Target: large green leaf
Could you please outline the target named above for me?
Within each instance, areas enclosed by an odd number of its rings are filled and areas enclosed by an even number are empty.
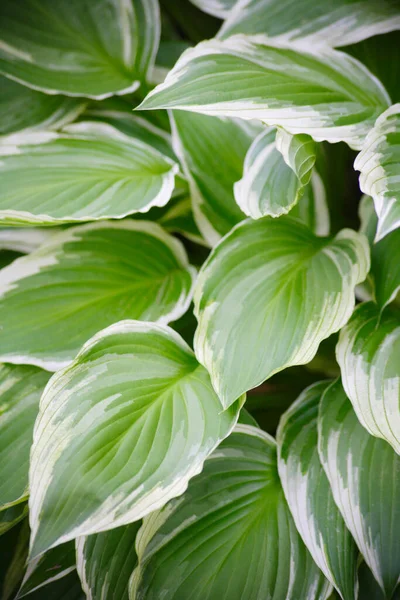
[[[102,328],[122,319],[130,318],[164,323],[178,319],[189,307],[195,270],[188,263],[185,251],[181,243],[166,233],[157,224],[148,222],[123,221],[118,223],[112,222],[93,223],[72,228],[55,236],[33,253],[17,260],[1,271],[0,302],[0,333],[1,361],[34,364],[53,371],[69,363],[86,340]]]
[[[280,485],[276,461],[276,446],[272,438],[257,428],[241,424],[218,448],[205,463],[203,472],[192,480],[185,494],[145,520],[137,542],[139,565],[132,578],[131,600],[179,600],[183,599],[198,600],[256,600],[260,599],[279,600],[322,600],[329,595],[330,586],[316,566],[297,533]]]
[[[373,198],[378,219],[378,226],[375,241],[379,241],[392,231],[400,226],[400,103],[392,106],[378,118],[374,127],[367,136],[362,150],[356,159],[354,166],[356,170],[360,171],[360,187],[363,192]]]
[[[400,313],[388,308],[382,314],[374,303],[370,302],[359,306],[347,325],[341,331],[336,351],[337,357],[341,370],[342,379],[344,388],[362,425],[373,435],[383,439],[392,445],[396,452],[400,454]]]
[[[75,570],[76,563],[75,548],[74,542],[68,542],[50,550],[38,558],[28,563],[26,571],[20,588],[17,597],[18,599],[46,586],[46,590],[42,590],[45,598],[47,587],[51,583],[65,577]]]
[[[80,99],[45,94],[31,89],[5,77],[0,76],[0,136],[11,134],[22,130],[45,129],[54,129],[59,128],[72,121],[84,110],[86,103]]]
[[[50,374],[35,367],[8,365],[2,364],[0,368],[0,509],[19,503],[27,497],[28,487],[29,454],[32,441],[34,423],[39,410],[39,400]]]
[[[340,46],[353,43],[377,34],[393,30],[400,29],[400,17],[397,0],[325,0],[319,3],[312,0],[242,0],[237,2],[235,8],[228,17],[220,32],[221,37],[226,37],[237,33],[256,34],[261,34],[268,38],[276,38],[287,43],[299,42],[309,46],[323,45]]]
[[[309,183],[316,156],[313,140],[308,136],[292,136],[281,130],[276,133],[274,129],[266,129],[256,138],[247,152],[244,164],[244,171],[242,179],[235,183],[234,190],[236,201],[245,214],[255,219],[268,215],[275,217],[288,213],[298,201],[305,191],[305,186]]]
[[[357,560],[358,552],[355,544],[334,501],[328,480],[319,459],[318,446],[317,418],[320,399],[329,384],[325,382],[319,382],[306,389],[282,417],[277,433],[279,474],[288,504],[300,535],[318,566],[340,593],[343,600],[352,600],[356,599]]]
[[[42,397],[34,434],[30,475],[30,518],[32,533],[31,553],[33,557],[56,545],[82,535],[90,535],[138,520],[184,491],[190,478],[201,470],[205,459],[221,440],[227,436],[235,425],[243,399],[228,411],[221,412],[219,399],[212,388],[208,373],[196,360],[192,352],[180,336],[168,327],[136,321],[122,321],[100,332],[86,344],[71,365],[53,376]]]
[[[255,221],[246,221],[238,225],[213,251],[201,270],[195,292],[195,312],[198,322],[195,340],[195,350],[199,361],[209,370],[213,384],[224,407],[228,406],[244,392],[258,385],[275,373],[289,366],[308,363],[314,356],[320,342],[345,324],[354,309],[354,285],[363,281],[369,269],[369,248],[365,237],[351,230],[342,230],[333,240],[317,238],[302,222],[287,216],[278,219],[266,218]]]
[[[117,0],[37,0],[2,0],[0,7],[0,72],[35,89],[39,89],[51,94],[58,93],[74,96],[86,96],[92,98],[102,98],[115,94],[122,94],[136,89],[153,64],[160,34],[159,12],[157,0],[128,0],[124,2]]]
[[[3,147],[1,154],[0,172],[2,183],[2,193],[0,199],[0,222],[18,224],[48,224],[122,217],[137,212],[146,212],[153,206],[164,206],[170,198],[174,187],[174,177],[178,170],[177,164],[140,140],[127,136],[108,124],[82,122],[67,127],[63,133],[42,132],[21,135],[14,146]]]
[[[200,231],[211,246],[215,245],[231,228],[246,217],[236,203],[233,190],[234,183],[241,177],[245,156],[256,134],[253,127],[237,119],[220,118],[180,111],[174,111],[173,116],[174,148],[181,158],[190,184],[194,215]]]
[[[210,40],[184,52],[163,83],[150,93],[139,108],[144,109],[168,108],[188,110],[212,115],[238,117],[245,119],[259,119],[270,125],[281,125],[292,134],[307,133],[318,141],[325,140],[332,142],[344,141],[358,150],[379,114],[386,109],[390,101],[385,89],[360,62],[346,54],[325,47],[318,50],[281,47],[270,41],[269,45],[243,36],[235,36],[224,41]]]
[[[131,575],[137,564],[137,557],[135,547],[136,535],[141,525],[140,521],[114,529],[103,533],[79,537],[76,544],[77,552],[77,569],[88,600],[110,600],[111,595],[113,600],[129,600],[129,582]]]
[[[321,401],[319,419],[319,451],[321,460],[330,483],[335,501],[365,560],[389,600],[399,580],[400,568],[400,546],[398,542],[400,529],[400,505],[398,500],[400,492],[400,458],[387,443],[369,434],[359,422],[350,402],[344,392],[339,380],[326,391]]]

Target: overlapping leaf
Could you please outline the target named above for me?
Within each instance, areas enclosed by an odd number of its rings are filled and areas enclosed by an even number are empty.
[[[27,498],[28,486],[29,454],[33,436],[34,423],[39,410],[39,400],[50,374],[34,367],[9,365],[2,364],[0,368],[0,510],[18,503]]]
[[[109,600],[110,594],[114,600],[129,600],[129,580],[137,564],[137,557],[135,547],[136,536],[141,524],[141,520],[134,523],[107,531],[102,533],[78,538],[76,546],[77,550],[77,567],[84,591],[88,600]]]
[[[398,500],[400,489],[400,458],[386,442],[370,435],[359,422],[350,402],[344,393],[340,380],[327,389],[321,401],[319,417],[319,454],[330,484],[335,501],[364,558],[384,592],[387,598],[391,598],[399,579],[400,569],[400,548],[398,541],[400,526],[400,508]]]
[[[282,417],[277,433],[279,473],[286,498],[297,528],[303,540],[318,566],[340,593],[344,600],[354,600],[356,596],[357,564],[357,548],[334,501],[328,480],[319,459],[317,426],[318,408],[321,396],[328,386],[327,382],[319,382],[306,389]]]
[[[366,238],[351,230],[343,230],[332,240],[317,238],[301,221],[285,216],[278,219],[267,218],[241,223],[217,246],[201,269],[195,293],[195,313],[198,320],[195,342],[195,349],[198,359],[209,370],[213,384],[225,407],[230,405],[240,394],[260,384],[267,378],[286,367],[309,362],[316,353],[319,343],[346,323],[354,308],[354,286],[364,280],[369,268],[369,250]]]
[[[76,561],[75,552],[75,546],[74,542],[69,542],[50,550],[40,557],[28,563],[26,571],[20,588],[17,597],[18,599],[29,595],[37,590],[42,590],[43,596],[46,598],[47,586],[56,581],[76,571],[75,565]]]
[[[371,302],[358,307],[349,322],[341,331],[336,352],[341,371],[344,388],[362,425],[373,435],[383,439],[390,443],[396,452],[400,454],[400,313],[388,307],[381,315],[379,308]]]
[[[317,51],[283,47],[270,41],[269,45],[243,36],[234,36],[226,40],[208,40],[185,52],[162,84],[149,94],[139,108],[144,109],[168,108],[181,109],[213,115],[237,117],[245,119],[259,119],[270,125],[280,125],[293,134],[307,133],[319,141],[345,141],[354,148],[360,149],[365,138],[379,114],[387,108],[390,100],[383,87],[362,64],[348,55],[328,48],[322,48]]]
[[[281,130],[276,133],[274,129],[267,129],[256,138],[247,152],[244,164],[244,173],[242,179],[235,183],[234,189],[236,201],[245,214],[255,219],[268,215],[275,217],[288,213],[298,201],[304,192],[305,186],[309,183],[315,159],[315,144],[309,136],[292,136]]]
[[[189,306],[195,269],[190,267],[182,244],[153,223],[125,221],[118,223],[111,222],[93,223],[72,228],[55,236],[33,253],[16,261],[1,271],[0,282],[0,320],[2,324],[0,331],[1,361],[33,364],[55,371],[70,362],[87,339],[102,328],[122,319],[131,318],[165,323],[179,318]]]
[[[172,329],[158,325],[133,321],[122,321],[100,332],[86,344],[72,365],[54,375],[42,396],[39,416],[35,426],[30,475],[30,521],[32,532],[31,552],[33,557],[56,545],[77,537],[100,532],[138,520],[184,491],[190,478],[201,470],[206,457],[234,427],[242,400],[226,412],[221,412],[219,400],[212,388],[208,373],[196,360],[191,350]]]
[[[0,228],[0,250],[7,250],[24,254],[30,253],[39,248],[44,243],[49,241],[52,236],[61,231],[61,229],[53,227],[51,228],[42,227],[44,228],[34,227],[30,228],[26,227],[20,228],[11,227],[9,228]]]
[[[230,12],[235,5],[238,0],[190,0],[192,3],[203,11],[216,17],[223,19],[227,18]]]
[[[362,191],[373,198],[376,212],[378,216],[378,226],[375,240],[378,241],[400,226],[400,103],[392,106],[378,118],[374,127],[369,133],[366,139],[362,150],[356,159],[354,166],[356,170],[360,171],[360,186]]]
[[[0,166],[0,174],[2,182],[2,192],[0,200],[0,222],[16,224],[50,224],[111,218],[120,218],[136,212],[146,212],[153,206],[164,206],[172,195],[175,175],[178,171],[178,165],[171,160],[140,140],[125,135],[109,125],[88,122],[70,125],[64,133],[52,133],[46,132],[22,135],[16,141],[16,146],[3,147]]]
[[[210,600],[256,600],[263,597],[272,600],[322,600],[328,596],[330,587],[308,553],[297,532],[287,506],[279,480],[276,461],[276,447],[272,438],[259,429],[241,424],[218,448],[205,463],[202,473],[192,480],[185,494],[145,520],[137,542],[139,565],[132,578],[131,600],[181,599],[202,600],[206,597]]]
[[[115,0],[42,0],[38,3],[34,0],[2,0],[0,7],[0,69],[4,74],[33,88],[42,90],[48,93],[61,93],[73,96],[86,96],[92,98],[102,98],[115,94],[127,93],[137,88],[153,64],[160,34],[159,13],[157,0],[130,0],[123,2]]]
[[[220,30],[220,36],[225,37],[238,33],[261,34],[268,38],[276,38],[289,43],[301,43],[308,46],[324,45],[341,46],[353,43],[378,34],[400,29],[400,17],[396,0],[325,0],[317,3],[312,0],[242,0],[237,2],[235,7]]]

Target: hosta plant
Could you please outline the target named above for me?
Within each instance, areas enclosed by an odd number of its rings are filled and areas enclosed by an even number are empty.
[[[1,599],[140,600],[392,600],[400,598],[400,9],[398,0],[4,0],[0,2],[0,495]]]

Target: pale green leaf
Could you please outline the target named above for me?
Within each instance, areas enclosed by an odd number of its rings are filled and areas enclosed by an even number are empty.
[[[320,342],[345,324],[354,310],[354,287],[364,279],[369,269],[369,248],[365,237],[351,230],[342,230],[333,240],[317,238],[302,222],[287,216],[278,219],[266,218],[241,223],[215,248],[200,271],[194,298],[198,326],[195,339],[195,350],[199,361],[209,370],[213,384],[224,407],[228,406],[242,393],[258,385],[275,373],[287,367],[309,362],[316,353]]]
[[[168,327],[136,321],[122,321],[100,332],[86,344],[71,366],[56,373],[50,381],[42,397],[34,434],[30,474],[30,496],[31,552],[32,558],[54,546],[82,535],[90,535],[136,521],[185,491],[189,480],[202,469],[204,460],[235,425],[243,399],[227,411],[221,412],[220,402],[211,385],[208,373],[196,360],[192,352],[180,336]]]
[[[374,127],[368,134],[361,152],[357,157],[353,167],[360,172],[360,187],[363,192],[373,198],[376,212],[378,216],[378,226],[375,241],[379,241],[392,231],[400,226],[400,103],[392,106],[378,118]]]
[[[23,254],[27,254],[37,249],[44,243],[49,241],[52,236],[61,231],[61,228],[51,227],[53,228],[47,228],[31,227],[33,228],[23,227],[19,228],[15,227],[6,228],[0,227],[0,250],[7,250],[17,252]]]
[[[346,326],[342,329],[336,349],[337,360],[340,366],[344,388],[362,425],[373,435],[383,439],[390,443],[396,452],[400,453],[400,314],[388,307],[382,314],[376,304],[370,302],[359,306]]]
[[[28,504],[22,501],[21,503],[14,505],[0,511],[0,536],[6,532],[17,524],[28,515]]]
[[[315,144],[309,136],[293,136],[281,130],[276,133],[274,129],[265,129],[254,141],[247,152],[244,164],[244,171],[242,179],[235,183],[234,190],[236,201],[245,214],[255,219],[268,215],[276,217],[286,214],[294,207],[305,191],[305,186],[309,183],[315,159]]]
[[[214,16],[222,19],[226,19],[237,2],[237,0],[190,0],[192,3],[203,11]]]
[[[183,197],[169,202],[162,215],[157,219],[158,223],[164,227],[167,231],[181,234],[188,239],[198,244],[207,245],[198,228],[193,215],[191,197]]]
[[[94,223],[71,228],[55,236],[30,255],[18,259],[1,271],[0,288],[0,336],[1,360],[5,362],[34,364],[50,370],[56,370],[70,362],[86,340],[102,328],[120,320],[129,318],[166,323],[178,319],[189,307],[195,270],[189,265],[183,245],[154,223],[130,220],[117,223],[113,222]]]
[[[276,38],[289,43],[301,43],[307,46],[344,46],[378,34],[400,29],[400,14],[397,0],[326,0],[319,2],[312,0],[242,0],[237,2],[235,7],[223,25],[219,35],[225,37],[238,33],[261,34],[268,38]]]
[[[44,598],[46,596],[47,586],[53,582],[65,577],[72,572],[76,570],[76,563],[75,546],[74,542],[69,542],[50,550],[40,557],[29,562],[20,588],[18,592],[16,600],[29,594],[46,586],[46,590],[42,590]]]
[[[340,593],[343,600],[354,600],[356,596],[357,564],[358,550],[334,501],[328,480],[319,459],[317,422],[319,402],[329,383],[319,382],[306,389],[282,417],[277,433],[279,474],[286,498],[297,528],[303,540],[315,561],[327,578]]]
[[[41,132],[7,137],[9,144],[0,149],[0,173],[2,184],[2,193],[0,197],[0,222],[7,224],[53,224],[111,218],[119,218],[138,212],[146,212],[153,206],[163,206],[170,200],[174,187],[174,178],[179,169],[177,164],[140,140],[127,136],[108,124],[84,122],[68,126],[63,133]]]
[[[205,463],[202,473],[191,481],[186,493],[146,519],[138,535],[137,545],[139,565],[132,577],[131,600],[182,600],[245,600],[324,600],[329,594],[330,586],[316,566],[297,533],[280,485],[276,461],[276,446],[274,440],[259,429],[248,425],[240,425],[218,448]]]
[[[386,442],[370,435],[359,422],[350,402],[344,393],[340,380],[327,389],[321,401],[319,417],[319,455],[330,483],[335,501],[365,560],[388,598],[390,598],[399,580],[400,566],[400,546],[398,542],[400,527],[400,505],[398,500],[400,492],[400,458]]]
[[[23,130],[50,129],[57,129],[72,121],[85,109],[86,103],[80,99],[45,94],[31,89],[5,77],[0,76],[0,136],[11,134]]]
[[[42,90],[50,94],[61,93],[72,96],[83,96],[100,99],[115,94],[123,94],[135,90],[153,65],[160,35],[159,9],[157,0],[70,0],[17,0],[2,0],[0,7],[0,72],[35,89]]]
[[[137,557],[135,547],[136,536],[141,524],[141,520],[129,525],[120,527],[98,534],[79,537],[76,542],[77,556],[77,568],[87,600],[110,600],[111,595],[113,600],[128,600],[129,581],[132,573],[137,564]]]
[[[39,410],[39,400],[50,374],[35,367],[3,364],[0,367],[0,509],[20,502],[26,498],[28,493],[28,481],[29,455],[32,442],[34,423]]]
[[[203,236],[211,246],[215,245],[231,228],[246,217],[235,202],[233,187],[235,182],[241,177],[245,156],[256,134],[254,127],[237,119],[219,118],[182,111],[175,111],[172,116],[174,147],[183,164],[189,181],[195,219]]]
[[[161,108],[180,109],[212,115],[238,117],[245,119],[259,119],[271,126],[280,124],[291,134],[308,134],[318,141],[326,140],[332,142],[345,141],[354,148],[360,149],[365,138],[380,113],[386,109],[390,101],[382,85],[360,62],[344,53],[327,48],[309,49],[290,48],[266,43],[243,36],[235,36],[226,40],[208,40],[184,52],[163,83],[156,87],[140,105],[139,109],[156,109]]]
[[[305,187],[304,193],[301,199],[291,210],[291,216],[299,218],[304,223],[317,235],[322,236],[327,236],[330,232],[330,219],[329,208],[327,202],[327,196],[324,183],[321,177],[315,169],[312,174],[310,184]]]

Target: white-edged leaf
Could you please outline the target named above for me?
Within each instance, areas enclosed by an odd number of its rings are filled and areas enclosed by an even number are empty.
[[[236,423],[243,398],[227,411],[221,412],[220,402],[211,385],[208,373],[198,362],[190,349],[178,334],[168,327],[136,321],[121,321],[100,332],[87,342],[72,364],[52,377],[41,399],[39,415],[35,425],[30,472],[30,492],[31,556],[36,556],[54,546],[82,535],[97,533],[139,520],[185,490],[190,479],[201,470],[205,459],[230,432]]]
[[[312,0],[239,0],[222,27],[219,36],[226,37],[239,33],[252,34],[262,34],[266,39],[275,38],[290,44],[302,44],[307,47],[312,46],[344,46],[378,34],[400,29],[400,16],[397,0],[325,0],[319,3]]]
[[[304,192],[305,186],[309,183],[315,159],[315,144],[309,136],[293,136],[280,130],[276,133],[274,129],[265,129],[254,141],[246,154],[243,177],[234,186],[235,197],[239,206],[246,215],[256,219],[269,215],[275,217],[288,213],[298,201]]]
[[[326,194],[325,186],[321,177],[315,169],[311,176],[310,184],[305,187],[304,193],[301,199],[291,210],[291,216],[299,218],[303,222],[317,235],[322,236],[328,236],[330,232],[330,217]]]
[[[235,202],[233,187],[236,181],[240,178],[246,153],[256,134],[254,128],[237,119],[221,118],[181,111],[174,111],[171,116],[174,148],[183,163],[190,187],[195,220],[203,236],[211,246],[215,245],[231,228],[246,217]]]
[[[111,218],[119,218],[138,212],[147,212],[152,206],[163,206],[170,200],[174,187],[174,179],[179,169],[176,163],[140,140],[127,136],[108,124],[82,122],[67,127],[63,133],[41,132],[7,137],[8,144],[1,148],[0,165],[0,175],[2,183],[2,193],[0,197],[0,222],[7,224],[48,225]]]
[[[141,520],[134,523],[97,534],[79,537],[76,542],[77,560],[77,568],[87,600],[109,600],[111,594],[113,600],[129,600],[129,580],[137,564],[137,558],[135,546],[136,535],[141,525]]]
[[[359,306],[346,326],[341,330],[336,350],[337,360],[340,366],[343,386],[360,422],[369,433],[385,440],[400,454],[400,313],[389,308],[382,313],[373,301]]]
[[[319,450],[320,458],[328,478],[335,501],[364,558],[387,597],[391,598],[400,577],[400,546],[398,542],[400,531],[400,505],[398,500],[400,492],[400,458],[388,443],[369,434],[359,422],[350,402],[344,393],[340,380],[328,388],[321,400],[319,415]]]
[[[202,473],[192,479],[185,494],[145,519],[137,539],[139,564],[132,577],[131,600],[180,600],[185,598],[193,600],[260,600],[324,600],[329,594],[330,586],[314,563],[296,530],[281,488],[276,463],[276,446],[274,440],[260,429],[240,424],[206,461]]]
[[[43,597],[46,597],[47,587],[53,582],[65,577],[76,570],[76,563],[75,546],[74,542],[68,542],[50,550],[38,558],[28,562],[26,571],[24,577],[17,595],[16,600],[44,587],[46,587],[43,591]]]
[[[343,600],[355,600],[356,596],[357,566],[358,550],[333,499],[328,480],[319,459],[317,421],[320,399],[330,382],[319,382],[307,388],[282,416],[277,433],[278,455],[278,468],[283,489],[298,531],[316,563],[328,579],[340,593]]]
[[[378,226],[375,241],[379,241],[392,231],[400,226],[400,103],[392,106],[378,118],[373,129],[369,132],[361,152],[357,157],[353,167],[360,172],[360,188],[365,194],[372,196],[378,217]]]
[[[34,423],[39,410],[39,400],[50,376],[47,372],[35,367],[26,366],[1,364],[0,369],[0,510],[27,499],[28,491],[28,477],[30,448],[32,443]]]
[[[0,7],[0,72],[35,89],[42,90],[50,94],[61,93],[71,96],[83,96],[100,99],[115,94],[125,94],[136,89],[153,65],[160,35],[159,3],[155,0],[74,0],[17,0],[2,0]]]
[[[136,319],[166,323],[178,319],[190,305],[195,269],[189,265],[183,245],[155,223],[128,220],[121,222],[102,222],[73,227],[55,236],[30,255],[18,259],[0,272],[0,360],[5,362],[34,364],[49,370],[56,370],[70,362],[87,339],[103,328],[121,319]]]
[[[342,230],[333,240],[318,238],[301,222],[286,215],[278,219],[267,217],[254,221],[247,220],[234,228],[213,251],[200,272],[194,295],[195,311],[198,322],[195,340],[195,349],[198,360],[209,370],[213,385],[225,408],[244,392],[258,385],[275,373],[287,367],[308,362],[314,357],[320,342],[345,324],[354,310],[354,287],[364,279],[369,269],[369,253],[368,242],[364,236],[348,229]]]
[[[0,535],[2,535],[21,521],[28,515],[28,504],[25,502],[18,503],[20,504],[13,505],[6,509],[0,510]]]
[[[226,19],[229,15],[233,8],[237,2],[237,0],[190,0],[193,4],[202,10],[202,11],[212,15],[221,19]]]
[[[81,99],[46,94],[33,90],[6,77],[0,75],[0,136],[8,135],[22,130],[55,129],[62,127],[72,121],[85,109],[86,103]]]
[[[19,228],[15,227],[5,228],[0,228],[0,250],[8,250],[24,254],[27,254],[37,249],[43,244],[49,241],[52,236],[61,231],[61,229],[55,227],[49,228],[45,228],[34,227],[30,228],[24,227]]]
[[[327,48],[309,49],[289,48],[275,44],[271,40],[268,45],[256,39],[243,36],[234,36],[226,40],[208,40],[184,52],[163,83],[156,87],[138,108],[153,109],[159,108],[180,109],[212,115],[238,117],[245,119],[260,119],[270,126],[281,125],[291,134],[308,134],[318,141],[326,140],[331,142],[344,141],[356,149],[360,149],[365,138],[380,113],[391,103],[382,85],[360,62],[344,53]]]

